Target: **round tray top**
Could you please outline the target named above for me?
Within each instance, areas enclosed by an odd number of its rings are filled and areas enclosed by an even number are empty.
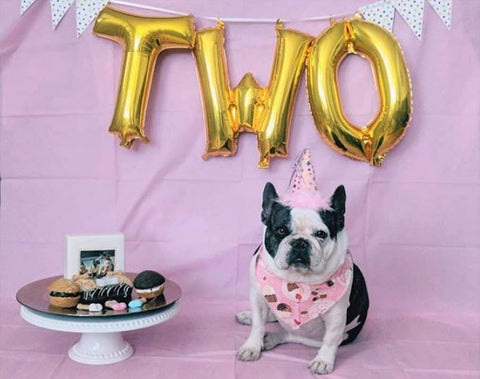
[[[49,305],[49,292],[48,287],[53,281],[63,276],[55,276],[33,282],[23,287],[17,292],[16,297],[17,301],[24,306],[35,311],[41,312],[52,315],[57,315],[69,317],[99,318],[119,316],[137,315],[169,308],[173,305],[180,299],[182,292],[180,287],[174,281],[166,280],[163,295],[151,300],[144,304],[142,308],[127,309],[120,311],[105,309],[100,312],[91,312],[74,308],[61,308]],[[135,273],[126,273],[127,277],[133,280],[137,274]]]

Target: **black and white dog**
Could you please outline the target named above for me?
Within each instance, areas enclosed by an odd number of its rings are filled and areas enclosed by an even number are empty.
[[[347,235],[344,227],[346,194],[343,186],[338,187],[330,199],[330,205],[320,209],[297,208],[282,203],[272,183],[267,183],[263,192],[262,219],[265,227],[263,244],[256,251],[250,264],[250,300],[252,310],[239,313],[236,319],[241,323],[251,325],[250,336],[237,352],[238,359],[244,361],[253,361],[259,359],[262,350],[269,350],[280,344],[290,342],[299,343],[318,348],[318,353],[308,366],[314,374],[327,374],[333,371],[338,346],[352,341],[357,337],[365,322],[369,304],[368,295],[365,281],[361,272],[353,263],[348,248]],[[265,331],[265,323],[277,320],[285,330],[270,333]]]

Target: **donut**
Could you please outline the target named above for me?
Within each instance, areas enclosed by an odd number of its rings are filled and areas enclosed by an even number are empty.
[[[67,279],[58,279],[51,283],[48,288],[49,292],[49,301],[51,305],[56,307],[63,308],[70,308],[75,307],[78,303],[81,297],[81,290],[79,286],[72,281]]]
[[[89,291],[95,289],[97,286],[94,279],[89,277],[87,273],[86,274],[78,275],[74,275],[72,278],[73,282],[78,285],[81,289],[81,291]]]
[[[103,305],[106,302],[110,300],[115,300],[120,303],[122,302],[127,303],[131,300],[132,287],[125,283],[123,284],[108,285],[106,286],[97,288],[93,290],[83,292],[79,303],[86,304],[98,303]]]
[[[118,271],[112,271],[107,273],[106,278],[114,277],[119,280],[118,281],[119,284],[127,284],[130,286],[134,285],[133,284],[131,280],[127,277],[123,271],[116,270]]]
[[[72,280],[78,285],[79,285],[82,291],[91,291],[95,289],[109,285],[118,284],[127,284],[132,287],[132,281],[127,277],[123,271],[110,271],[102,278],[91,278],[88,273],[80,275],[73,275]]]
[[[137,293],[140,298],[150,299],[154,298],[163,294],[165,283],[165,279],[162,275],[157,272],[149,270],[145,270],[138,274],[133,281],[133,285]]]

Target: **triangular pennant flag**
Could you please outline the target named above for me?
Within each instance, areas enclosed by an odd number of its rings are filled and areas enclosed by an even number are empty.
[[[76,12],[77,34],[77,38],[81,35],[92,21],[97,17],[99,13],[107,4],[109,0],[76,0]]]
[[[452,28],[451,27],[452,11],[452,4],[453,0],[428,0],[428,1],[433,8],[440,17],[448,29]]]
[[[412,30],[416,34],[417,38],[421,39],[423,24],[424,4],[424,0],[394,0],[394,5],[396,9]]]
[[[21,9],[20,11],[22,16],[26,11],[36,0],[21,0]]]
[[[55,29],[75,0],[50,0],[51,8],[52,27]]]
[[[394,17],[394,8],[393,4],[389,1],[379,1],[374,3],[366,5],[360,8],[359,7],[359,12],[363,15],[365,19],[376,23],[383,27],[391,32],[393,27]]]

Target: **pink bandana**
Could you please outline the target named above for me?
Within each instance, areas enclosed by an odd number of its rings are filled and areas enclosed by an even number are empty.
[[[262,249],[258,255],[255,272],[257,281],[267,303],[274,314],[294,329],[298,329],[301,325],[306,323],[325,313],[329,309],[346,293],[352,280],[353,272],[353,264],[351,256],[348,251],[344,262],[340,268],[326,282],[312,285],[299,282],[288,282],[275,276],[267,271],[263,258],[264,250]]]

